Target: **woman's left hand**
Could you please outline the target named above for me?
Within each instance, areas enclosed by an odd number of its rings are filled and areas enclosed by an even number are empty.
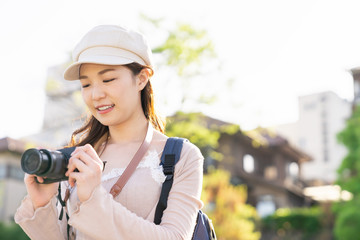
[[[77,147],[69,160],[68,169],[65,175],[69,177],[69,182],[70,186],[74,187],[76,181],[77,187],[77,194],[80,201],[83,202],[89,199],[91,195],[95,188],[101,184],[101,177],[103,169],[103,163],[92,146],[89,144],[84,145],[86,146]],[[74,172],[76,168],[79,172]]]

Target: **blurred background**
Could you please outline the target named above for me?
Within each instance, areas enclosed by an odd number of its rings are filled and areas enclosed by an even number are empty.
[[[68,144],[72,132],[80,127],[86,116],[86,109],[81,98],[79,83],[63,81],[62,73],[71,62],[71,50],[87,31],[99,24],[115,24],[127,26],[143,33],[152,47],[155,61],[155,74],[152,80],[158,111],[168,118],[167,135],[188,138],[200,148],[205,158],[203,200],[205,204],[204,209],[212,219],[219,239],[358,239],[360,215],[356,213],[360,203],[359,173],[360,114],[356,108],[360,98],[360,61],[359,0],[336,1],[314,0],[296,1],[276,0],[234,1],[193,1],[135,0],[126,2],[113,0],[89,1],[1,0],[0,5],[0,107],[2,111],[0,122],[0,239],[26,239],[23,233],[12,221],[15,212],[26,192],[20,165],[20,156],[28,147],[59,148]]]

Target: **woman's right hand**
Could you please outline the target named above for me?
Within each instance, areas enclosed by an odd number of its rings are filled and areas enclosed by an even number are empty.
[[[49,203],[53,196],[57,193],[59,184],[58,182],[47,184],[40,184],[43,182],[43,178],[33,175],[25,174],[24,182],[25,182],[27,190],[28,193],[32,202],[35,211],[38,207],[42,207]],[[40,183],[36,182],[36,178],[37,178]]]

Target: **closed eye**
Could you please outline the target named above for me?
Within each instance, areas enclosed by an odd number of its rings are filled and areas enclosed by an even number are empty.
[[[105,83],[107,83],[112,81],[116,79],[114,77],[113,79],[105,80],[102,81]]]
[[[90,86],[90,84],[86,84],[82,85],[82,88],[86,88]]]

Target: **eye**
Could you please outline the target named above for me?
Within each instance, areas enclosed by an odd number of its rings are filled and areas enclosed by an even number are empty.
[[[113,79],[103,80],[104,83],[107,83],[112,81],[116,79],[114,77]]]
[[[86,88],[90,86],[90,84],[86,84],[82,85],[82,88]]]

